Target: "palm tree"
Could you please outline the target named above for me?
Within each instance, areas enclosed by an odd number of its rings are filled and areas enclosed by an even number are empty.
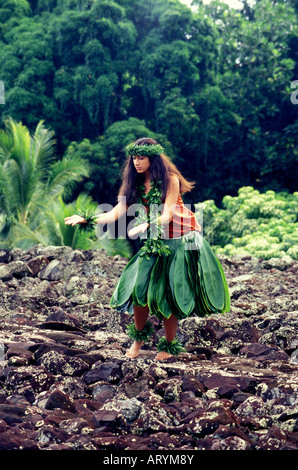
[[[14,246],[25,250],[37,244],[41,244],[45,246],[53,245],[58,246],[69,246],[74,249],[83,250],[89,250],[104,249],[108,255],[113,256],[117,254],[127,258],[131,257],[132,251],[128,241],[124,239],[117,239],[113,240],[108,238],[98,239],[95,233],[80,231],[79,226],[72,227],[65,224],[64,219],[69,216],[79,212],[83,209],[96,213],[97,202],[96,204],[88,194],[81,193],[76,200],[70,203],[66,204],[60,195],[45,206],[41,217],[37,214],[31,217],[29,225],[17,223],[12,227],[11,236],[14,242]]]
[[[125,257],[131,257],[131,250],[128,242],[124,240],[97,239],[95,234],[80,231],[78,226],[74,227],[65,225],[64,219],[72,214],[88,210],[95,212],[97,204],[90,196],[81,193],[74,202],[66,204],[62,197],[69,193],[74,183],[81,181],[83,177],[88,176],[88,165],[80,156],[68,154],[58,161],[54,152],[55,141],[54,133],[43,126],[43,121],[39,122],[32,137],[26,127],[9,118],[5,123],[6,130],[0,130],[0,248],[12,246],[27,249],[37,244],[63,246],[70,246],[74,249],[105,249],[109,255],[119,254]]]
[[[29,131],[21,122],[17,123],[10,118],[5,121],[6,130],[0,130],[0,234],[9,238],[9,234],[12,228],[18,226],[19,230],[23,226],[24,230],[38,232],[44,224],[43,220],[50,206],[69,191],[74,183],[81,181],[83,177],[88,176],[88,168],[86,162],[77,156],[67,156],[57,160],[54,150],[55,146],[54,133],[44,127],[43,120],[39,122],[32,137]],[[45,233],[44,229],[40,232]]]
[[[93,242],[94,235],[87,232],[81,232],[78,226],[74,227],[67,226],[64,221],[65,217],[69,216],[80,211],[81,208],[96,210],[96,204],[89,195],[80,194],[76,200],[68,204],[65,203],[60,195],[48,201],[44,204],[40,213],[38,212],[31,216],[28,224],[15,223],[11,230],[11,237],[14,241],[14,246],[24,249],[28,249],[32,246],[37,244],[61,246],[69,246],[75,249],[88,249]]]

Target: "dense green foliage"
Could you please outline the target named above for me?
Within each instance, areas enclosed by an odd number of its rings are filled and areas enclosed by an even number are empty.
[[[56,132],[59,153],[70,152],[81,153],[92,165],[94,170],[79,188],[90,194],[98,202],[114,203],[119,183],[119,170],[123,161],[123,148],[131,139],[148,134],[158,136],[185,175],[198,183],[190,198],[195,201],[213,198],[218,201],[226,194],[236,195],[240,186],[250,185],[263,189],[295,191],[295,161],[297,154],[294,144],[298,129],[296,120],[298,108],[291,103],[291,84],[297,77],[297,16],[291,0],[258,0],[253,8],[244,3],[243,11],[237,11],[216,0],[207,6],[196,0],[197,10],[192,10],[175,0],[2,0],[0,11],[0,78],[5,84],[6,104],[0,107],[0,119],[10,116],[27,125],[32,132],[40,120]]]
[[[54,201],[75,182],[88,175],[88,171],[85,163],[82,159],[65,157],[60,160],[54,160],[54,145],[53,132],[45,129],[42,122],[38,124],[32,137],[27,128],[21,124],[9,119],[6,123],[6,130],[0,130],[0,207],[2,215],[2,232],[8,233],[15,222],[24,225],[30,224],[37,213],[40,220],[42,210],[50,201]],[[33,225],[40,223],[35,220]]]
[[[204,217],[204,234],[218,254],[234,255],[239,254],[248,254],[266,259],[288,255],[298,260],[298,193],[291,194],[285,193],[276,193],[270,190],[262,194],[251,187],[242,187],[236,197],[225,196],[222,202],[223,208],[218,208],[212,199],[205,201],[201,206],[197,204],[197,212],[203,209]]]
[[[64,218],[82,210],[96,210],[97,205],[90,196],[82,193],[71,203],[65,203],[65,199],[72,189],[73,185],[81,181],[84,176],[88,176],[89,170],[84,160],[76,155],[67,155],[59,160],[55,159],[53,132],[45,129],[43,122],[39,122],[32,137],[27,128],[9,118],[6,122],[6,129],[0,131],[0,247],[9,248],[16,247],[27,249],[39,243],[46,245],[66,245],[76,249],[104,248],[111,254],[119,252],[128,257],[131,252],[126,241],[98,240],[95,234],[79,233],[78,227],[74,228],[65,225]]]
[[[120,183],[120,172],[124,159],[124,147],[134,139],[145,136],[156,138],[186,177],[197,182],[194,191],[185,197],[185,202],[214,200],[214,206],[237,196],[239,188],[250,186],[266,194],[286,192],[290,194],[296,190],[297,172],[297,120],[298,106],[291,102],[291,83],[298,78],[297,55],[298,47],[297,4],[295,0],[257,0],[252,7],[245,0],[239,12],[216,0],[207,5],[200,0],[193,0],[193,10],[176,0],[2,0],[0,6],[0,79],[5,85],[5,104],[0,105],[1,142],[0,169],[0,229],[2,233],[2,246],[29,246],[36,242],[51,244],[70,244],[75,247],[95,246],[96,240],[63,225],[63,218],[84,201],[85,205],[114,204]],[[214,244],[223,247],[232,243],[258,253],[244,236],[250,235],[233,226],[230,233],[215,234],[214,226],[233,212],[226,206],[215,211],[216,217],[210,226],[204,225]],[[269,244],[282,243],[282,252],[294,253],[285,228],[281,236],[264,230],[264,236]],[[6,128],[9,117],[26,143],[24,148],[12,149],[4,139],[12,139],[13,132]],[[37,149],[29,143],[46,136],[44,166],[39,168],[34,159]],[[54,171],[63,178],[56,193],[49,193]],[[63,165],[73,165],[74,173],[63,170]],[[239,217],[246,223],[246,213],[240,212]],[[292,235],[294,229],[287,228]]]

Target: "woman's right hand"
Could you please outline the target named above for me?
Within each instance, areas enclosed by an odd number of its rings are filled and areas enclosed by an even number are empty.
[[[86,223],[86,220],[82,217],[78,215],[72,215],[74,216],[66,217],[64,220],[66,225],[71,225],[73,226],[77,224]]]

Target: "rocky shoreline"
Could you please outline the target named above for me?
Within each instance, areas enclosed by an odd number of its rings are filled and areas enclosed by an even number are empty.
[[[155,360],[157,340],[163,335],[162,325],[154,318],[155,334],[136,360],[126,359],[125,352],[130,343],[124,330],[132,317],[126,312],[119,313],[109,307],[109,301],[116,281],[127,261],[119,256],[109,257],[102,251],[75,251],[68,247],[45,247],[38,245],[29,250],[0,251],[0,450],[188,450],[298,450],[298,331],[296,285],[298,263],[287,257],[265,261],[249,257],[220,258],[230,287],[232,306],[230,313],[202,318],[194,317],[180,321],[178,336],[187,351],[179,356],[160,363]]]

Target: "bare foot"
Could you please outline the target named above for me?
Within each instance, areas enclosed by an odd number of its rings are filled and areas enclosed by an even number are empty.
[[[171,357],[173,356],[169,353],[165,351],[160,351],[156,356],[156,360],[162,361]]]
[[[143,343],[143,341],[134,341],[134,342],[130,348],[126,353],[126,357],[130,358],[134,358],[138,357],[140,349]]]

